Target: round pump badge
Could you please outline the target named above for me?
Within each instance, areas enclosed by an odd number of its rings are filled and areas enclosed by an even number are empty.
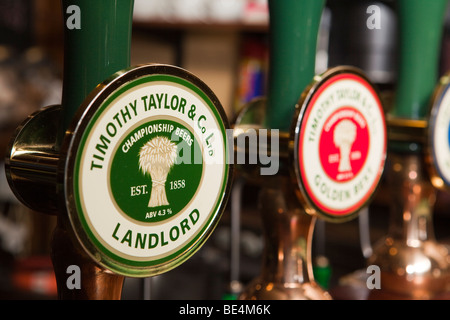
[[[428,124],[428,146],[427,151],[429,158],[429,165],[431,180],[435,187],[441,189],[450,189],[450,89],[449,91],[450,83],[449,75],[447,75],[442,78],[440,83],[437,87],[433,96],[430,115]]]
[[[84,248],[93,259],[111,271],[129,276],[151,276],[170,270],[185,261],[203,244],[218,222],[224,207],[230,184],[231,169],[227,161],[228,153],[226,130],[228,126],[224,112],[218,100],[209,88],[196,77],[180,68],[163,65],[143,65],[118,74],[110,81],[98,87],[87,99],[81,115],[73,123],[74,127],[68,148],[64,183],[70,222],[77,237]]]
[[[378,95],[366,77],[358,69],[347,67],[338,67],[329,70],[315,79],[313,83],[303,94],[298,106],[293,131],[293,157],[295,178],[306,206],[323,218],[334,222],[345,221],[354,217],[370,198],[378,184],[382,174],[386,157],[387,138],[384,111]]]

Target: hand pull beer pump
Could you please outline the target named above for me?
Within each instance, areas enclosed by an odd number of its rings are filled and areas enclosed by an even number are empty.
[[[254,152],[243,147],[240,138],[258,130],[260,138],[267,127],[271,132],[267,140],[267,151],[278,156],[280,171],[271,175],[262,175],[264,163],[257,166],[245,165],[240,168],[250,180],[257,181],[261,187],[258,207],[262,219],[265,245],[261,274],[249,284],[240,295],[240,299],[331,299],[330,295],[315,282],[312,269],[311,248],[314,226],[317,218],[333,222],[342,222],[356,217],[360,209],[368,203],[377,186],[384,167],[386,140],[384,113],[378,94],[364,74],[358,69],[351,67],[335,67],[315,77],[315,61],[318,30],[324,2],[315,0],[293,1],[269,1],[270,25],[270,66],[267,98],[253,101],[240,114],[235,125],[235,146],[237,153]],[[264,142],[259,140],[259,153],[264,149]]]
[[[448,249],[436,241],[432,221],[433,210],[436,197],[436,187],[443,187],[446,178],[442,176],[439,165],[431,161],[440,152],[448,153],[448,120],[440,116],[436,118],[436,112],[429,113],[428,107],[432,105],[434,111],[447,109],[438,105],[448,105],[443,99],[444,87],[440,84],[433,95],[433,89],[436,85],[440,47],[444,15],[448,1],[444,0],[431,1],[417,0],[407,1],[399,0],[400,39],[400,54],[399,75],[395,101],[388,120],[389,136],[389,148],[387,177],[391,200],[391,218],[388,233],[376,246],[367,264],[378,265],[381,269],[381,290],[372,290],[370,298],[375,299],[437,299],[446,295],[450,287]],[[446,130],[435,135],[438,131],[439,123],[446,123]]]
[[[6,166],[8,180],[16,196],[26,205],[36,211],[56,215],[58,220],[52,243],[52,256],[60,299],[120,299],[124,277],[150,277],[173,269],[188,259],[202,246],[217,224],[226,202],[231,182],[232,168],[227,161],[229,152],[226,140],[227,119],[220,102],[211,90],[196,76],[180,68],[168,65],[149,64],[130,67],[131,31],[134,1],[85,0],[77,1],[62,0],[65,34],[64,81],[62,105],[48,107],[30,116],[18,129],[12,140]],[[68,271],[77,267],[81,273],[81,284],[77,289],[67,284]]]

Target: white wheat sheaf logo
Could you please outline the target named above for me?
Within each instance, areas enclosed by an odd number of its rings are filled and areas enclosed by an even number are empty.
[[[334,130],[333,135],[334,144],[339,148],[340,153],[340,157],[338,169],[339,172],[351,171],[350,154],[352,146],[356,139],[356,126],[351,120],[344,119],[337,124]]]
[[[169,205],[166,194],[165,185],[168,173],[174,164],[177,156],[177,145],[165,137],[158,136],[148,141],[140,150],[139,155],[139,168],[145,174],[149,173],[152,180],[152,188],[148,207],[156,207],[165,205]]]

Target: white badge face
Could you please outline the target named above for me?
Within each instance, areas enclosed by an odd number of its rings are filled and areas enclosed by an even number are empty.
[[[442,87],[433,104],[431,115],[429,121],[429,152],[431,156],[434,168],[437,174],[440,179],[439,184],[434,183],[436,187],[443,188],[450,188],[450,92],[448,84]]]
[[[87,250],[108,268],[115,272],[133,276],[145,276],[154,275],[175,267],[193,254],[206,239],[219,220],[230,173],[227,161],[228,153],[224,120],[213,101],[198,85],[190,81],[182,71],[177,70],[177,74],[149,74],[136,77],[119,86],[103,100],[83,130],[73,166],[73,180],[71,184],[76,212],[71,214],[72,222]]]
[[[358,74],[342,71],[325,78],[314,88],[314,92],[302,107],[304,111],[298,127],[298,134],[295,153],[298,167],[297,171],[300,188],[315,211],[324,217],[334,220],[345,219],[359,210],[368,200],[372,195],[380,179],[384,166],[386,155],[386,127],[383,109],[378,96],[370,83]]]

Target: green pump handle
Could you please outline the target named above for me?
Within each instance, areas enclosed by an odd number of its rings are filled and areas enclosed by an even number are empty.
[[[62,105],[61,131],[65,132],[74,115],[85,98],[95,87],[116,72],[130,66],[130,55],[132,20],[134,0],[111,1],[107,0],[80,0],[76,1],[70,0],[61,0],[64,19],[64,71]]]
[[[287,131],[291,124],[295,108],[301,93],[312,80],[315,74],[315,63],[318,31],[325,0],[269,0],[270,28],[269,34],[270,44],[269,70],[267,94],[266,127]]]
[[[422,119],[427,115],[429,100],[436,84],[438,73],[438,66],[443,25],[443,20],[446,10],[447,0],[399,0],[399,9],[400,55],[398,81],[395,102],[390,115],[400,118],[405,118],[417,120]]]
[[[59,148],[65,133],[83,101],[94,88],[115,73],[130,66],[131,29],[134,0],[122,0],[118,1],[102,0],[81,0],[75,1],[61,0],[64,19],[64,35],[65,39],[64,58],[64,71],[62,105],[57,139],[55,148]],[[121,298],[124,277],[109,272],[99,267],[85,254],[81,254],[80,248],[75,243],[59,218],[58,223],[52,238],[52,259],[58,287],[58,299],[89,299],[116,300]],[[72,290],[66,284],[68,267],[72,265],[78,266],[82,272],[80,290]]]

